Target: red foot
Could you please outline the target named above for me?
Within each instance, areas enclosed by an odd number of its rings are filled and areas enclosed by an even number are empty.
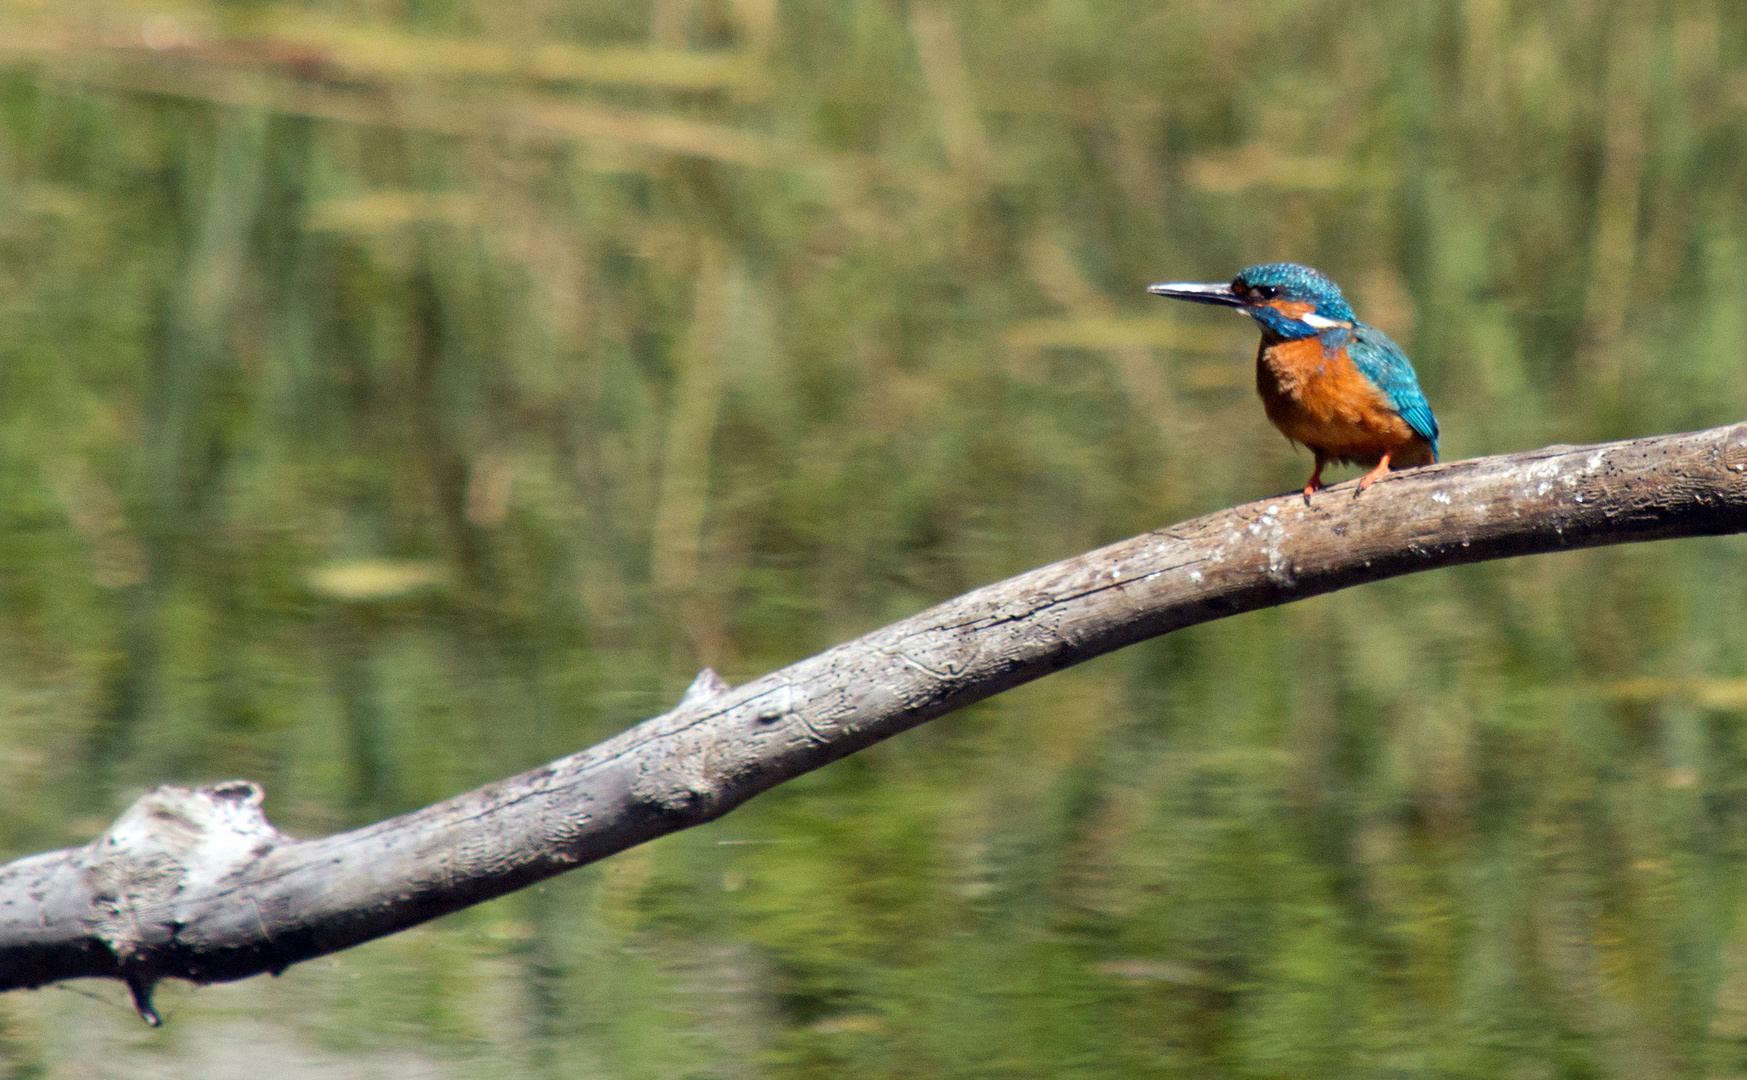
[[[1375,482],[1389,470],[1391,454],[1384,453],[1376,467],[1359,480],[1355,498]]]
[[[1316,464],[1312,476],[1303,491],[1303,496],[1306,506],[1311,506],[1312,496],[1314,492],[1326,486],[1321,478],[1325,463],[1320,456],[1316,460]]]

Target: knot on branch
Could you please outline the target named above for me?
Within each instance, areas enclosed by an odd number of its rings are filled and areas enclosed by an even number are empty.
[[[683,694],[679,704],[680,709],[694,705],[729,692],[732,688],[729,682],[709,667],[705,667],[697,675]]]
[[[676,726],[668,735],[666,752],[645,759],[632,779],[632,794],[640,802],[664,814],[687,818],[706,816],[715,801],[718,785],[713,783],[706,766],[710,748],[685,734],[684,723],[676,717],[730,692],[732,686],[711,668],[706,667],[698,673],[669,717],[675,718]]]
[[[124,963],[172,940],[181,924],[175,913],[183,896],[203,891],[242,870],[288,838],[271,825],[261,811],[262,789],[250,781],[233,781],[192,789],[164,785],[135,801],[105,832],[82,851],[78,864],[94,894],[92,931]]]

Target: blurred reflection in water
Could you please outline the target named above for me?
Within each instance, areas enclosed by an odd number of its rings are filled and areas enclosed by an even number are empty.
[[[1328,270],[1368,319],[1407,344],[1446,429],[1447,457],[1690,428],[1742,417],[1747,324],[1747,11],[1721,3],[1341,5],[597,0],[581,4],[59,5],[0,0],[0,842],[7,857],[89,839],[133,795],[158,782],[256,778],[279,824],[312,835],[411,808],[590,743],[670,704],[702,664],[739,682],[998,576],[1301,482],[1308,461],[1272,434],[1249,387],[1253,332],[1237,320],[1149,303],[1140,288],[1290,256]],[[1181,633],[1019,690],[775,791],[723,820],[397,938],[234,987],[165,990],[166,1029],[146,1032],[107,985],[0,996],[0,1070],[27,1076],[1406,1076],[1727,1076],[1747,1071],[1747,924],[1737,919],[1747,798],[1747,642],[1737,540],[1570,554],[1402,580]]]

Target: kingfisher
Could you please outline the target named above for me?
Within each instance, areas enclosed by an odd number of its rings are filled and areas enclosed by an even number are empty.
[[[1235,308],[1257,321],[1262,333],[1256,368],[1257,388],[1269,420],[1290,440],[1314,452],[1314,471],[1302,494],[1308,506],[1314,492],[1325,486],[1321,478],[1326,465],[1338,461],[1372,468],[1359,482],[1355,498],[1389,470],[1432,464],[1437,460],[1439,427],[1406,353],[1384,333],[1359,321],[1337,285],[1321,272],[1300,264],[1278,261],[1241,270],[1229,283],[1165,283],[1148,286],[1149,294]]]

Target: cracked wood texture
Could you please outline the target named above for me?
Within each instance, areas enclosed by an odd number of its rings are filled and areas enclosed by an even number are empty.
[[[133,804],[104,835],[86,846],[27,857],[0,868],[0,989],[26,988],[81,975],[125,979],[149,1022],[151,985],[167,976],[208,983],[272,971],[406,928],[722,814],[762,791],[952,710],[1087,659],[1172,630],[1369,581],[1462,563],[1631,541],[1747,531],[1747,423],[1699,432],[1468,460],[1391,474],[1358,499],[1352,481],[1323,490],[1308,507],[1297,493],[1255,502],[1142,535],[984,587],[734,689],[706,670],[674,709],[579,753],[408,814],[325,839],[297,840],[278,832],[260,812],[261,790],[245,780],[196,789],[161,788]]]

